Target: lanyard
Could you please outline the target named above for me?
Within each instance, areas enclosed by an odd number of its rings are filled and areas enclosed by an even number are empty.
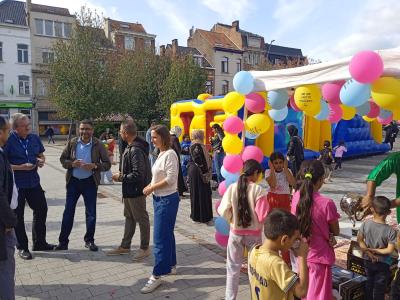
[[[26,138],[24,143],[21,138],[20,139],[14,131],[13,133],[14,135],[19,142],[21,146],[25,151],[26,159],[27,157],[27,161],[29,164],[28,148],[29,140],[30,139]]]

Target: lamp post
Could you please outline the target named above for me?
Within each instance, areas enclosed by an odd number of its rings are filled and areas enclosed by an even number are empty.
[[[268,62],[270,62],[269,57],[270,49],[273,42],[275,42],[274,38],[273,40],[270,41],[267,53],[266,55]]]

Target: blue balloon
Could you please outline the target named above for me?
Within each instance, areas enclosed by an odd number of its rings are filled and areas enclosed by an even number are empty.
[[[380,111],[379,116],[380,118],[385,120],[386,119],[390,117],[393,113],[391,111],[381,108]]]
[[[247,131],[245,133],[245,137],[248,139],[253,139],[251,140],[258,138],[259,134],[254,134]]]
[[[371,93],[371,84],[363,84],[358,82],[354,79],[350,79],[343,85],[340,91],[340,99],[342,103],[348,106],[356,107],[360,106],[369,100]]]
[[[229,172],[222,166],[220,171],[223,178],[225,178],[226,182],[228,182],[233,183],[237,181],[240,176],[240,173],[233,173]]]
[[[322,121],[327,119],[329,115],[329,107],[327,103],[323,100],[321,100],[321,110],[315,117],[315,119]]]
[[[282,121],[287,117],[288,113],[288,109],[286,105],[284,108],[279,110],[275,109],[272,109],[268,111],[270,117],[275,121],[280,122],[278,121]]]
[[[289,98],[288,97],[287,91],[285,89],[282,89],[278,90],[273,90],[268,92],[267,96],[267,100],[272,109],[279,110],[280,110],[286,107],[288,103]]]
[[[236,73],[233,79],[233,86],[236,91],[244,95],[251,93],[254,87],[254,79],[252,75],[249,72],[245,71],[241,71],[237,73]]]
[[[363,116],[367,115],[370,111],[370,103],[368,101],[363,104],[357,107],[356,108],[357,114],[361,116]]]
[[[222,217],[220,216],[216,218],[214,225],[218,233],[219,232],[221,234],[226,236],[229,235],[230,230],[230,226],[226,220]]]

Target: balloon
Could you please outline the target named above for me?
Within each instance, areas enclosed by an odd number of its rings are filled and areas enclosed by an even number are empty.
[[[372,97],[375,103],[381,107],[386,109],[393,110],[397,109],[400,105],[400,81],[392,77],[383,77],[373,82],[371,92]]]
[[[264,158],[264,155],[262,151],[259,147],[250,145],[250,146],[245,147],[245,148],[242,154],[242,159],[244,162],[248,160],[253,159],[261,163]]]
[[[291,107],[291,108],[297,112],[301,111],[300,110],[297,106],[294,99],[294,95],[292,95],[292,97],[291,95],[289,99],[289,103]]]
[[[353,79],[349,79],[343,86],[340,91],[340,98],[342,103],[348,106],[351,106],[356,107],[361,105],[368,101],[371,95],[371,86],[368,84],[364,84],[360,83]]]
[[[233,79],[233,86],[236,91],[244,95],[251,93],[254,87],[254,79],[253,77],[249,72],[245,71],[241,71],[237,73],[236,73]]]
[[[396,109],[398,110],[393,111],[393,120],[400,120],[400,109]]]
[[[218,233],[219,233],[222,235],[229,236],[230,226],[227,222],[223,217],[220,216],[216,218],[215,221],[214,225]]]
[[[342,108],[338,105],[329,105],[329,112],[328,119],[331,123],[335,123],[339,122],[342,117],[343,113]]]
[[[240,155],[226,155],[223,161],[223,165],[226,170],[231,173],[235,173],[240,172],[243,167],[243,163],[242,159]]]
[[[217,201],[214,206],[216,212],[218,216],[220,216],[218,212],[218,208],[220,205],[222,200],[217,200]]]
[[[343,113],[342,118],[344,120],[349,120],[353,119],[356,113],[356,108],[342,104],[343,105],[340,105],[341,108]]]
[[[379,119],[383,120],[387,119],[392,115],[394,114],[390,111],[385,109],[380,109],[380,112],[378,118],[381,118]]]
[[[255,139],[259,137],[259,134],[253,134],[247,131],[245,132],[245,136],[247,139],[251,139],[251,140]]]
[[[318,120],[322,121],[327,119],[329,115],[329,107],[326,101],[321,100],[321,111],[314,117]]]
[[[283,120],[287,117],[288,113],[288,109],[286,105],[284,108],[279,110],[273,109],[268,111],[269,115],[273,120],[278,122]]]
[[[202,93],[204,94],[199,94],[197,98],[198,100],[202,100],[203,101],[213,96],[207,93]]]
[[[223,235],[218,232],[215,232],[215,239],[218,245],[223,248],[226,248],[228,243],[229,238],[229,234],[228,236]]]
[[[393,119],[393,114],[390,114],[389,117],[388,117],[384,119],[378,116],[377,120],[380,124],[385,125],[389,124]]]
[[[367,122],[371,122],[375,120],[375,118],[370,118],[367,116],[363,116],[362,118]]]
[[[225,95],[223,102],[223,108],[225,112],[234,113],[235,113],[243,106],[245,101],[245,97],[241,94],[237,92],[229,92],[229,93]]]
[[[251,112],[255,113],[259,113],[264,111],[266,102],[262,95],[261,95],[257,93],[251,93],[246,96],[245,101],[246,108]]]
[[[221,182],[220,183],[218,187],[218,192],[221,197],[223,196],[227,189],[226,182],[225,180]]]
[[[252,134],[261,134],[267,131],[271,125],[270,119],[265,115],[263,114],[254,114],[247,118],[245,122],[246,130],[250,132]]]
[[[379,78],[382,74],[384,69],[384,65],[382,59],[379,54],[373,51],[362,51],[354,55],[349,64],[349,71],[352,77],[356,80],[361,83],[371,83]]]
[[[320,109],[320,105],[321,93],[318,86],[316,85],[304,85],[306,86],[301,86],[296,89],[295,92],[294,96],[295,102],[299,109],[311,115],[315,115],[319,113]]]
[[[270,108],[278,110],[282,109],[287,106],[288,100],[288,95],[286,90],[285,89],[281,89],[279,90],[273,90],[268,92],[268,104],[272,107]]]
[[[222,166],[220,171],[221,173],[221,177],[222,175],[223,179],[224,177],[226,182],[232,183],[236,182],[239,178],[240,177],[240,173],[239,172],[235,173],[228,172],[225,168],[226,167]]]
[[[226,153],[231,154],[240,154],[243,148],[243,144],[242,142],[237,135],[234,135],[227,133],[223,139],[222,142],[223,149],[224,149]]]
[[[357,114],[361,116],[367,115],[370,111],[370,102],[368,101],[366,102],[360,106],[356,107]]]
[[[380,111],[380,107],[373,101],[369,101],[370,105],[370,111],[367,115],[367,117],[371,118],[372,119],[376,118],[379,115]]]
[[[339,104],[341,103],[339,95],[341,89],[345,82],[344,80],[340,80],[342,81],[337,81],[323,84],[322,87],[322,94],[323,98],[327,100],[329,104]]]
[[[267,91],[263,91],[261,92],[257,92],[257,94],[258,94],[263,97],[263,98],[265,101],[265,109],[263,110],[267,110],[271,109],[270,105],[269,105],[267,100],[268,98],[267,99],[268,95],[268,92]]]
[[[230,116],[224,121],[223,126],[223,128],[225,132],[232,134],[236,134],[240,133],[243,130],[244,126],[243,122],[239,117],[235,116]]]

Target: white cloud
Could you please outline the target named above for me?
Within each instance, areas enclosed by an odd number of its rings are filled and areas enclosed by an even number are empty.
[[[220,19],[224,22],[231,22],[234,20],[244,20],[250,13],[253,8],[249,0],[238,0],[234,1],[230,0],[201,0],[202,4],[212,11],[216,12],[219,16]]]

